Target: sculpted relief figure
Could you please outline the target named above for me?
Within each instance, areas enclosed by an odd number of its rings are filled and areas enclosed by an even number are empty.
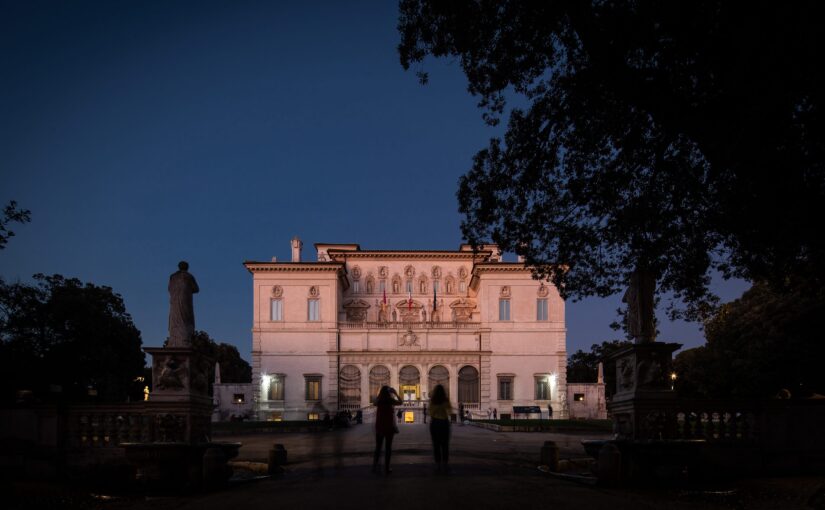
[[[195,325],[193,305],[193,294],[199,292],[199,288],[195,279],[188,271],[188,263],[182,260],[178,265],[179,270],[171,275],[169,279],[168,290],[170,295],[169,328],[168,347],[189,347],[195,330]]]

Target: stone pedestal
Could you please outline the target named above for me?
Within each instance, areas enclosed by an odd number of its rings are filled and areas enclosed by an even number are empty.
[[[138,479],[150,486],[174,488],[199,488],[205,478],[213,485],[218,479],[225,480],[231,472],[226,467],[226,461],[237,455],[238,443],[210,443],[211,419],[213,404],[208,394],[207,370],[211,361],[202,359],[193,349],[186,347],[144,348],[153,357],[152,368],[153,390],[145,406],[145,414],[149,416],[148,442],[125,444],[127,458],[136,466]],[[204,454],[210,450],[212,454],[204,464]]]
[[[607,407],[613,418],[615,431],[618,439],[660,439],[668,437],[669,428],[676,425],[669,422],[668,416],[676,397],[672,387],[672,353],[682,346],[677,343],[665,343],[649,342],[632,345],[613,354],[607,361],[614,373],[611,383],[613,391],[612,397]]]

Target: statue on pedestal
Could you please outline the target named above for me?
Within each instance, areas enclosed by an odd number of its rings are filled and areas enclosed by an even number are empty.
[[[188,263],[182,260],[178,265],[179,270],[170,276],[168,290],[170,295],[169,332],[167,347],[190,347],[195,329],[193,302],[193,294],[199,292],[199,288],[195,279],[188,271]]]

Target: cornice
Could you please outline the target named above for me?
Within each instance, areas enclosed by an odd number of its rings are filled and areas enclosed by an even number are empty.
[[[344,270],[344,264],[339,262],[264,262],[246,261],[242,264],[250,273],[263,272],[338,272]]]
[[[419,259],[460,260],[467,260],[471,261],[484,260],[493,253],[489,251],[471,252],[428,250],[381,250],[359,251],[336,250],[332,249],[326,251],[330,258],[338,260],[343,259]]]

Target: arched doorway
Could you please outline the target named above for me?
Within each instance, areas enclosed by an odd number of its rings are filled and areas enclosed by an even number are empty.
[[[369,377],[369,383],[370,401],[372,402],[377,396],[382,386],[390,386],[390,371],[386,366],[380,365],[376,365],[370,370]]]
[[[420,400],[420,373],[417,367],[409,365],[402,367],[399,373],[399,393],[402,400],[407,401]]]
[[[475,367],[469,366],[465,366],[459,370],[458,377],[458,401],[465,404],[472,403],[476,404],[480,402],[479,393],[479,376],[478,371]]]
[[[436,365],[431,368],[429,372],[428,385],[428,389],[430,396],[434,389],[437,385],[441,384],[449,397],[449,372],[447,368],[441,365]]]
[[[339,377],[339,406],[343,409],[358,408],[361,404],[361,373],[357,366],[351,365],[345,365],[341,370]]]

